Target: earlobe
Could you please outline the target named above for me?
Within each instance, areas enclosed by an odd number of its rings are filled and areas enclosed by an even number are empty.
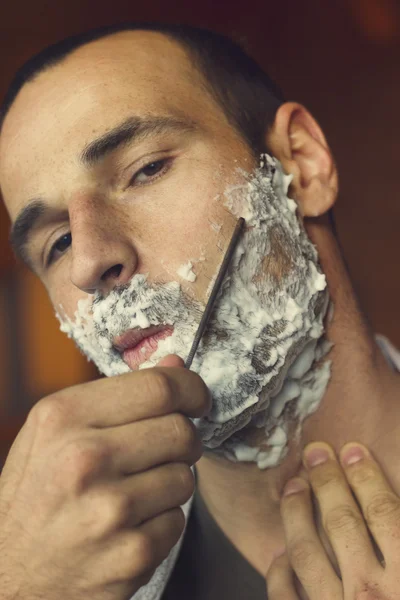
[[[275,157],[281,162],[285,171],[293,175],[290,193],[298,203],[301,214],[306,217],[316,217],[322,215],[330,209],[336,200],[338,185],[336,166],[323,133],[318,124],[308,111],[302,105],[295,103],[284,103],[277,112],[274,124],[267,136],[267,146]]]

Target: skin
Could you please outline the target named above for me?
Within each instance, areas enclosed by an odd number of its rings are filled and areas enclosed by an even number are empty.
[[[194,492],[194,479],[190,466],[201,457],[201,444],[189,417],[199,416],[210,409],[210,397],[203,381],[189,370],[171,367],[167,357],[151,370],[93,382],[67,389],[41,400],[31,411],[8,456],[0,480],[0,599],[5,600],[71,599],[88,597],[98,600],[128,600],[140,587],[148,582],[156,567],[167,557],[182,534],[185,520],[181,507]],[[110,412],[110,396],[114,402]]]
[[[138,33],[119,35],[81,49],[64,63],[62,69],[47,73],[22,91],[11,110],[1,136],[1,188],[13,220],[31,197],[44,195],[47,203],[58,212],[50,226],[33,238],[30,250],[34,270],[44,283],[55,306],[62,303],[68,315],[73,316],[78,301],[96,288],[106,292],[117,284],[127,283],[136,272],[149,272],[151,281],[174,279],[178,268],[190,257],[200,256],[206,243],[207,265],[194,284],[186,285],[186,291],[204,302],[209,281],[221,259],[217,242],[222,236],[211,229],[209,219],[224,223],[222,234],[227,235],[233,231],[234,219],[214,198],[225,190],[228,180],[232,181],[232,155],[242,168],[248,167],[251,154],[206,93],[196,101],[200,80],[180,48],[156,34]],[[91,172],[77,167],[76,158],[85,144],[132,115],[145,116],[149,115],[182,117],[198,123],[198,133],[170,135],[132,147],[109,158]],[[154,185],[128,187],[131,176],[146,164],[171,156],[175,160],[173,168]],[[70,230],[73,236],[75,248],[53,267],[46,271],[39,257],[44,246]],[[100,279],[108,269],[119,263],[125,266],[117,280],[112,276]],[[40,111],[32,122],[30,107],[40,98]],[[117,166],[126,173],[112,184]],[[20,160],[27,161],[24,178],[20,177]],[[184,237],[189,241],[183,246],[175,241]],[[60,153],[60,138],[66,143]]]
[[[286,486],[281,504],[281,513],[286,539],[286,552],[274,560],[267,573],[268,599],[273,600],[318,600],[322,597],[327,600],[389,600],[397,598],[400,581],[399,568],[400,499],[383,473],[375,458],[365,446],[357,443],[345,444],[337,454],[329,444],[319,442],[307,445],[303,453],[303,462],[310,482],[301,477],[290,480]],[[315,527],[311,496],[316,501],[324,529],[332,546],[334,561],[330,561]]]
[[[236,167],[250,171],[255,165],[252,153],[225,117],[221,109],[201,85],[201,79],[180,47],[158,33],[131,32],[111,36],[80,49],[58,66],[24,87],[6,118],[0,137],[0,185],[12,221],[32,197],[41,195],[54,210],[53,219],[33,237],[29,248],[33,268],[44,283],[55,306],[61,302],[67,314],[72,317],[78,300],[97,289],[105,292],[118,284],[126,283],[136,273],[149,273],[150,281],[177,279],[177,267],[204,252],[203,270],[194,283],[182,282],[183,289],[204,303],[209,282],[221,261],[220,239],[229,239],[236,223],[216,198],[231,184],[240,180]],[[235,464],[206,454],[197,464],[200,490],[213,517],[230,540],[260,573],[265,574],[286,545],[284,522],[280,513],[280,500],[285,483],[296,473],[308,477],[301,460],[301,450],[306,444],[323,438],[337,451],[346,442],[356,439],[368,445],[399,493],[400,478],[394,457],[399,450],[400,398],[399,376],[394,375],[380,354],[363,320],[326,215],[337,197],[337,172],[321,128],[303,106],[288,102],[279,109],[273,127],[265,134],[268,147],[293,177],[291,192],[304,218],[308,234],[317,247],[335,307],[333,319],[327,324],[327,336],[335,345],[330,357],[333,361],[332,380],[319,410],[306,421],[300,442],[292,444],[289,455],[280,467],[263,471],[250,464]],[[132,114],[142,116],[150,114],[179,116],[196,123],[196,133],[173,135],[135,145],[107,158],[90,172],[79,165],[76,159],[84,145]],[[149,184],[126,188],[132,175],[144,165],[167,156],[174,159],[170,170]],[[71,231],[74,245],[47,270],[39,257],[59,236]],[[209,219],[222,223],[221,235],[211,229]],[[115,177],[117,165],[128,171],[119,179]],[[171,356],[169,365],[182,366],[182,360]],[[118,274],[113,267],[120,264],[124,267]]]

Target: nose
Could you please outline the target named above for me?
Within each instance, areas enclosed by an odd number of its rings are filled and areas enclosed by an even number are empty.
[[[101,207],[97,207],[96,215],[87,210],[80,210],[74,217],[70,214],[72,242],[71,252],[72,256],[70,266],[70,279],[74,286],[87,293],[94,294],[97,290],[105,294],[115,287],[127,283],[132,277],[137,269],[138,259],[136,251],[131,242],[126,236],[123,226],[118,227],[115,217],[106,219]]]

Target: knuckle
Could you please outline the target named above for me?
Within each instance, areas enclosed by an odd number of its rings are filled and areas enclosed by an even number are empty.
[[[64,481],[70,491],[80,494],[86,489],[88,485],[103,466],[107,455],[106,449],[97,442],[86,439],[78,439],[69,442],[63,447],[58,478]]]
[[[376,476],[376,471],[372,465],[367,463],[363,464],[355,465],[348,471],[348,476],[350,481],[355,485],[361,485],[367,483],[374,480]]]
[[[133,541],[131,548],[132,553],[131,560],[133,574],[136,576],[143,574],[153,567],[156,560],[156,555],[154,542],[150,535],[143,532],[136,532]]]
[[[132,507],[129,497],[126,494],[114,493],[108,493],[99,497],[98,512],[100,515],[100,519],[102,532],[107,533],[110,531],[115,531],[119,526],[127,521],[130,515]]]
[[[389,492],[383,492],[373,497],[366,507],[365,512],[365,517],[368,524],[379,519],[386,518],[395,519],[395,523],[398,521],[400,514],[400,504],[398,498],[393,494]]]
[[[317,467],[317,470],[311,471],[310,478],[313,485],[319,490],[323,490],[326,488],[330,489],[332,487],[342,486],[343,476],[339,470],[336,464],[332,464],[328,463],[321,466]]]
[[[144,575],[148,570],[156,567],[168,556],[172,548],[179,540],[183,532],[185,524],[185,517],[181,508],[176,508],[169,511],[163,515],[163,524],[164,534],[162,540],[156,540],[153,536],[146,532],[137,530],[134,535],[133,542],[131,546],[131,563],[134,576]]]
[[[48,432],[57,431],[65,428],[68,418],[64,403],[55,394],[42,399],[33,406],[28,416],[28,420],[32,423],[33,422],[36,428],[42,431]]]
[[[304,506],[308,504],[309,500],[304,494],[300,494],[294,493],[296,494],[291,494],[283,497],[281,503],[281,511],[285,514],[299,514],[297,513],[303,514]]]
[[[131,507],[128,497],[120,494],[114,493],[107,489],[97,489],[90,495],[88,504],[86,506],[86,516],[81,518],[84,525],[85,535],[92,540],[100,540],[104,538],[108,538],[110,534],[114,533],[128,520]]]
[[[294,542],[292,546],[289,549],[289,557],[294,569],[303,572],[312,572],[315,567],[315,558],[318,554],[318,547],[314,541],[306,539],[301,539]]]
[[[172,382],[171,382],[166,373],[155,369],[144,370],[144,380],[147,391],[150,397],[156,399],[158,405],[163,412],[167,413],[173,411],[174,404],[173,402],[174,398]]]
[[[324,527],[328,535],[338,533],[344,533],[351,532],[361,526],[361,516],[360,518],[350,506],[339,506],[330,510],[327,514],[324,521]]]

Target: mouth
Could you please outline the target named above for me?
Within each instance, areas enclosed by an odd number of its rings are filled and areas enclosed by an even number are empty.
[[[121,355],[125,363],[133,370],[137,370],[140,364],[149,359],[153,353],[157,350],[159,341],[169,336],[174,332],[172,326],[160,325],[158,326],[152,326],[144,329],[136,328],[128,331],[114,339],[113,346]]]

